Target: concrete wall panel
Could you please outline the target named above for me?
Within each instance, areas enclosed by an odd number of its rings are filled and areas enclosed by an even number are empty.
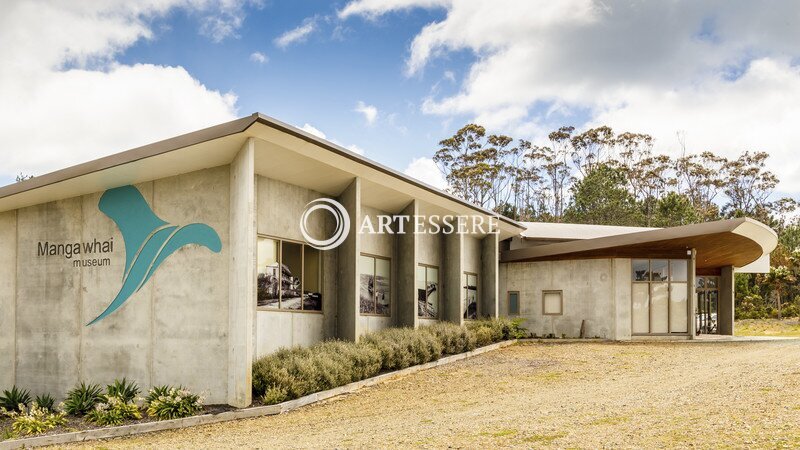
[[[0,389],[7,389],[15,383],[15,349],[16,333],[15,328],[16,278],[17,228],[16,211],[0,213],[0,312],[0,362]]]
[[[397,235],[397,261],[396,278],[397,294],[394,299],[397,306],[397,318],[396,325],[409,327],[416,327],[418,322],[417,312],[416,269],[417,264],[418,242],[416,233],[408,232]],[[418,214],[418,205],[415,199],[399,214],[413,217]]]
[[[499,299],[498,278],[499,279],[498,265],[499,257],[499,235],[493,234],[489,234],[482,239],[481,244],[481,269],[479,275],[479,315],[483,317],[487,316],[494,318],[498,317]]]
[[[153,208],[157,215],[172,223],[179,224],[203,222],[215,229],[222,242],[222,251],[218,254],[197,246],[188,246],[178,251],[165,261],[153,277],[154,296],[153,353],[153,384],[181,384],[195,390],[208,392],[207,403],[223,403],[227,401],[228,332],[229,258],[229,235],[230,169],[226,166],[155,181]]]
[[[591,260],[577,260],[505,264],[504,273],[504,294],[509,290],[520,292],[520,316],[526,320],[524,326],[530,331],[540,336],[552,334],[556,336],[579,337],[582,320],[586,322],[586,337],[613,338],[617,308],[612,277],[612,263],[610,259],[593,259]],[[542,314],[542,290],[563,290],[563,315],[546,315]]]
[[[115,379],[125,377],[136,382],[143,387],[151,386],[151,338],[150,331],[152,320],[152,283],[147,283],[112,314],[96,323],[86,327],[86,324],[103,312],[120,290],[125,266],[125,255],[124,240],[115,223],[97,208],[102,192],[82,197],[82,242],[103,241],[113,239],[114,251],[107,254],[83,255],[84,259],[110,259],[110,266],[82,267],[81,356],[80,379],[108,385]],[[136,186],[148,203],[152,205],[152,182]]]
[[[80,341],[84,319],[81,314],[81,269],[73,266],[74,258],[67,258],[63,255],[49,256],[37,256],[38,242],[73,243],[81,241],[82,198],[74,198],[20,209],[17,218],[19,228],[17,254],[20,262],[17,266],[17,299],[16,318],[17,362],[16,384],[37,394],[48,392],[58,399],[80,380]]]

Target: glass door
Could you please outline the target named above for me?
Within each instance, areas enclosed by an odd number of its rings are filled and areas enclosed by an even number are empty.
[[[719,284],[719,277],[713,276],[697,277],[696,286],[697,301],[695,310],[696,322],[696,334],[718,334],[717,321],[719,292],[718,288]]]

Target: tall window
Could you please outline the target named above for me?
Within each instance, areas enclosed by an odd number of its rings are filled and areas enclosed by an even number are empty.
[[[417,266],[418,309],[418,316],[422,318],[437,318],[439,307],[439,271],[438,267],[421,264]]]
[[[259,307],[300,311],[322,311],[321,276],[321,256],[319,250],[313,248],[302,243],[263,237],[258,237],[257,260],[258,269],[257,282],[257,303]]]
[[[363,254],[359,258],[360,286],[360,314],[373,315],[390,316],[390,294],[391,262],[389,258]]]
[[[519,291],[508,291],[508,316],[517,316],[520,314],[519,295]]]
[[[464,280],[464,308],[463,319],[477,319],[478,313],[477,309],[478,305],[477,274],[473,273],[465,272],[463,276]]]
[[[632,334],[653,334],[688,333],[688,260],[646,259],[632,260]]]

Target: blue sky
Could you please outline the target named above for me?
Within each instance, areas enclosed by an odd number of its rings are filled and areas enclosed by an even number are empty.
[[[423,115],[419,106],[437,82],[443,91],[457,88],[453,81],[441,82],[444,70],[463,73],[470,58],[466,55],[447,59],[418,76],[408,77],[403,74],[404,58],[411,40],[421,27],[444,16],[444,11],[416,10],[402,14],[401,20],[384,20],[374,23],[357,18],[343,22],[335,19],[336,6],[316,1],[283,3],[277,2],[248,10],[246,21],[235,37],[216,43],[197,33],[197,19],[185,11],[178,11],[159,21],[155,29],[163,28],[156,39],[140,42],[126,51],[119,59],[126,64],[145,63],[182,66],[210,89],[234,92],[238,97],[237,107],[240,116],[258,111],[297,126],[309,124],[343,144],[359,146],[371,158],[403,170],[414,156],[430,155],[436,145],[455,125],[442,127],[443,121]],[[309,17],[316,17],[317,29],[304,40],[280,49],[273,41],[283,33],[299,26]],[[378,108],[378,117],[371,125],[354,109],[359,101]],[[249,59],[253,52],[260,52],[269,59],[261,65]]]
[[[0,150],[0,184],[10,183],[17,172],[40,174],[259,111],[296,126],[316,129],[332,141],[435,185],[442,181],[430,159],[439,141],[472,120],[494,131],[543,143],[548,132],[564,124],[584,128],[606,123],[618,131],[645,132],[656,137],[656,151],[676,155],[680,150],[676,133],[684,134],[689,152],[711,150],[731,158],[746,150],[767,150],[784,192],[800,193],[800,161],[794,156],[800,136],[800,57],[799,11],[793,1],[777,1],[768,10],[750,2],[655,2],[633,5],[623,1],[569,0],[498,0],[490,3],[455,0],[341,0],[337,2],[257,0],[161,0],[73,2],[11,0],[2,5],[0,45]],[[38,125],[44,111],[50,119],[47,126]]]

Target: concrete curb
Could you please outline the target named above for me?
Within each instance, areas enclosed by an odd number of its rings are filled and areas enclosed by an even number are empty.
[[[372,386],[397,378],[452,363],[515,344],[518,340],[509,340],[485,346],[469,352],[447,356],[435,361],[380,375],[325,391],[315,393],[293,400],[274,405],[247,408],[215,414],[208,414],[180,419],[135,424],[26,438],[0,442],[0,450],[37,447],[129,436],[159,431],[172,430],[195,426],[235,420],[273,415],[284,413],[341,395],[351,393],[365,387]]]

